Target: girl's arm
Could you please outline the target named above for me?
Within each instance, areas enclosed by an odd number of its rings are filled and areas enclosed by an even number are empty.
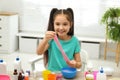
[[[76,53],[74,56],[74,60],[70,60],[69,62],[66,63],[71,67],[78,68],[81,68],[82,64],[80,56],[80,53]]]
[[[47,31],[44,38],[40,43],[38,46],[37,50],[37,54],[40,55],[44,53],[48,48],[49,46],[48,41],[54,38],[55,34],[55,32],[53,31]]]
[[[82,64],[80,56],[80,53],[76,53],[74,56],[74,58],[76,62],[75,67],[77,68],[81,68]]]
[[[44,38],[39,44],[37,50],[37,54],[40,55],[44,53],[48,48],[49,45],[47,40]]]

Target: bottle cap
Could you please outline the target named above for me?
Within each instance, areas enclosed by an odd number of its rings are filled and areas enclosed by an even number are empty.
[[[17,68],[16,70],[15,68],[13,74],[15,75],[19,74],[17,72]]]
[[[26,71],[25,76],[29,76],[29,75]]]
[[[102,67],[101,66],[100,73],[104,73],[104,71]]]
[[[16,59],[16,61],[19,61],[20,60],[18,56]]]
[[[0,63],[3,63],[3,60],[0,60]]]

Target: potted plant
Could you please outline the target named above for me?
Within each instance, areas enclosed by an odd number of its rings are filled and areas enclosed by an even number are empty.
[[[117,43],[116,54],[117,52],[116,59],[117,63],[119,63],[118,60],[119,62],[119,58],[120,54],[119,56],[120,52],[120,8],[109,8],[103,15],[101,21],[101,23],[106,25],[106,45],[107,43],[107,39],[109,39]],[[104,57],[106,60],[106,50],[105,53],[105,57]],[[104,46],[107,47],[107,45]]]
[[[107,38],[112,40],[116,42],[120,42],[120,8],[109,8],[104,14],[102,17],[101,22],[102,23],[106,25],[106,34]]]

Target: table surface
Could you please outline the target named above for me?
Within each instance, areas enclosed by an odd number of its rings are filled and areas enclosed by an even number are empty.
[[[78,71],[76,77],[73,79],[68,79],[62,78],[62,80],[85,80],[84,72],[82,72]],[[107,80],[116,80],[120,80],[120,76],[120,72],[116,72],[118,73],[114,72],[112,76],[107,76]],[[41,77],[37,78],[39,77],[35,78],[31,77],[30,80],[43,80],[41,79],[39,78]],[[118,78],[119,78],[119,79],[118,79]]]
[[[84,72],[82,72],[78,71],[76,77],[72,79],[65,79],[63,76],[62,80],[85,80]],[[114,72],[112,76],[107,76],[107,80],[116,80],[120,80],[120,76],[120,72]],[[32,76],[28,79],[30,80],[44,80],[40,77],[32,77]],[[12,75],[10,73],[11,78],[12,80]],[[40,79],[40,78],[41,78],[42,79]],[[118,78],[119,78],[119,79],[118,79]]]
[[[75,78],[71,79],[65,79],[63,76],[62,80],[85,80],[84,73],[79,71],[78,73],[77,71],[77,76],[76,74]],[[41,79],[39,78],[41,77],[35,77],[37,78],[33,77],[35,78],[31,77],[30,76],[30,80],[43,80]]]

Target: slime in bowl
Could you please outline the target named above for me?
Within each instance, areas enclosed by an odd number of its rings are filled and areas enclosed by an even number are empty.
[[[76,69],[77,68],[66,67],[64,68],[62,68],[61,72],[63,76],[63,77],[68,78],[74,78],[75,77],[77,72]]]

